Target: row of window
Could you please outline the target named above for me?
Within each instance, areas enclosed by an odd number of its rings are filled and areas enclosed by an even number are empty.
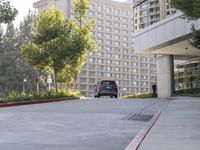
[[[99,31],[103,32],[107,32],[115,34],[120,34],[121,35],[122,34],[127,35],[128,34],[133,35],[128,32],[132,31],[127,28],[124,29],[120,28],[108,27],[97,25],[93,28],[93,31],[98,31],[99,33]]]
[[[132,81],[133,82],[126,81],[122,81],[116,80],[117,85],[119,86],[123,85],[124,88],[125,86],[128,90],[129,86],[132,87],[142,86],[143,87],[150,87],[150,83],[146,82],[142,81],[144,82]],[[80,88],[80,90],[87,90],[87,86],[89,89],[90,90],[94,90],[94,85],[92,85],[82,84],[85,82],[81,82],[79,86]],[[93,79],[95,78],[90,78],[88,82],[91,84],[93,84],[97,83],[98,80]],[[81,80],[85,81],[84,79]]]
[[[91,55],[88,59],[88,63],[96,63],[103,64],[103,63],[107,64],[111,64],[115,63],[115,65],[119,65],[123,62],[123,64],[129,66],[131,63],[133,67],[134,66],[139,66],[139,64],[141,68],[147,68],[145,67],[155,68],[156,66],[155,64],[151,64],[139,63],[134,62],[134,61],[145,62],[149,63],[147,58],[142,58],[135,60],[137,59],[132,60],[131,58],[133,58],[133,57],[126,55],[121,55],[115,54],[113,58],[113,54],[111,57],[111,54],[107,55],[104,55],[104,58],[102,53],[97,53],[100,55],[96,58],[97,57],[91,57]],[[151,62],[153,63],[156,61]],[[121,60],[122,60],[124,61],[120,61]],[[109,59],[106,59],[107,58]]]
[[[114,9],[110,7],[102,6],[104,5],[100,6],[101,5],[97,6],[94,4],[90,4],[89,6],[90,10],[97,10],[99,12],[114,13],[116,15],[120,15],[121,14],[125,16],[128,16],[129,12],[129,11],[117,9],[116,8]]]
[[[146,62],[150,63],[149,62],[155,63],[156,61],[156,59],[152,57],[149,58],[149,57],[138,56],[134,55],[133,56],[129,55],[123,55],[119,54],[107,53],[96,51],[92,52],[89,52],[88,55],[91,56],[103,57],[104,59],[107,58],[111,58],[115,59],[119,60],[118,59],[128,60],[135,61]],[[153,67],[154,64],[149,65],[152,67]],[[124,51],[126,51],[126,49],[121,50]],[[98,48],[100,49],[103,47]],[[109,46],[108,48],[110,48]]]

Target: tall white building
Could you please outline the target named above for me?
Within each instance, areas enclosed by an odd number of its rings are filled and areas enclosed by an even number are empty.
[[[134,15],[134,31],[137,31],[149,26],[172,14],[176,13],[176,11],[173,7],[172,9],[170,3],[171,0],[135,0],[134,7],[133,5]]]
[[[106,79],[111,79],[116,80],[119,87],[120,95],[125,95],[133,93],[140,93],[149,92],[151,89],[151,85],[156,82],[156,63],[153,57],[142,56],[134,54],[133,31],[133,10],[130,3],[122,3],[109,0],[89,0],[89,10],[88,17],[95,17],[97,21],[95,26],[92,31],[93,38],[96,42],[97,46],[97,50],[93,52],[88,53],[87,61],[80,74],[79,75],[77,85],[83,95],[88,96],[94,96],[94,86],[99,80]],[[66,18],[72,15],[70,10],[72,2],[69,0],[59,0],[55,1],[51,0],[41,0],[35,3],[33,7],[38,8],[39,12],[40,12],[47,8],[48,4],[50,4],[57,8],[61,9]]]

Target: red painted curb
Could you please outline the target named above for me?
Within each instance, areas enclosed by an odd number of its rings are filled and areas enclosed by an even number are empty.
[[[38,104],[45,103],[57,102],[61,101],[70,100],[77,99],[79,98],[70,97],[69,98],[65,98],[51,99],[40,100],[26,101],[19,102],[7,103],[2,103],[1,102],[0,107],[10,107],[24,105]]]
[[[161,110],[159,111],[158,112],[154,114],[153,118],[143,127],[131,142],[125,149],[126,150],[137,150],[137,149],[142,142],[145,137],[153,126],[159,117],[161,113]]]

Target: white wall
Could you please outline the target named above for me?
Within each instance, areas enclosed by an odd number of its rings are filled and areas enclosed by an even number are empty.
[[[134,36],[135,51],[138,52],[140,52],[144,50],[147,50],[155,46],[159,46],[157,45],[163,44],[176,39],[182,37],[191,33],[191,25],[195,23],[196,29],[200,29],[200,19],[196,21],[188,21],[187,19],[183,19],[183,14],[180,12],[178,13],[164,19],[163,20],[152,25],[140,31],[135,33]]]

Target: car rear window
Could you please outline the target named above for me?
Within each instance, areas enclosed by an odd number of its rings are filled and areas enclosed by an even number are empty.
[[[115,81],[101,81],[101,85],[116,85]]]

